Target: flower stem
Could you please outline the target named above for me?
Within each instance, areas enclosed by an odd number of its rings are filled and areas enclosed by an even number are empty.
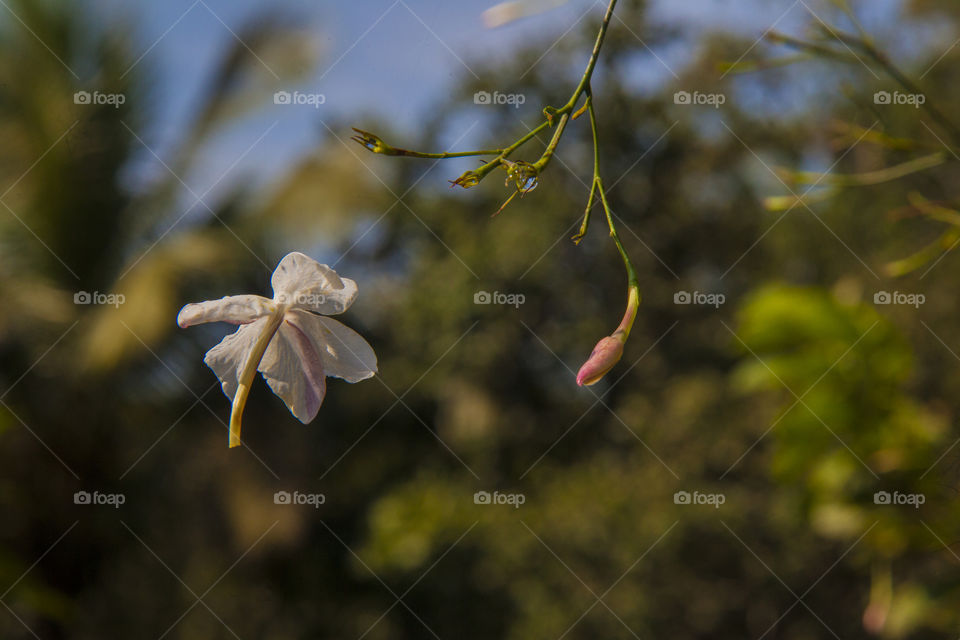
[[[613,214],[608,202],[602,180],[599,176],[596,179],[597,187],[604,210],[610,231],[610,235],[614,242],[623,261],[627,273],[629,289],[639,289],[638,278],[635,270],[622,244],[616,229],[613,219]]]
[[[503,160],[507,159],[514,151],[534,137],[542,131],[550,126],[550,121],[544,121],[519,139],[506,148],[496,157],[472,172],[477,177],[478,181],[482,179],[493,170],[500,166]]]
[[[494,149],[459,152],[425,153],[391,146],[387,144],[375,134],[354,127],[353,130],[357,133],[350,139],[360,144],[372,152],[383,155],[435,159],[443,159],[487,155],[497,155],[503,152],[503,149]]]
[[[576,88],[565,105],[558,109],[551,109],[551,114],[540,124],[505,148],[500,149],[457,152],[428,153],[396,148],[387,144],[374,134],[354,128],[358,135],[351,138],[372,152],[387,155],[434,159],[442,159],[471,156],[496,155],[493,159],[468,172],[452,183],[467,188],[476,185],[491,172],[502,165],[511,154],[547,128],[552,127],[554,118],[560,115],[560,121],[548,146],[534,165],[538,171],[544,169],[554,154],[571,114],[584,93],[589,91],[589,86],[613,13],[618,0],[609,0],[607,8],[588,63]]]
[[[608,202],[599,167],[599,141],[597,120],[591,94],[588,86],[586,106],[591,126],[594,154],[594,175],[588,203],[578,240],[587,232],[595,192],[598,194],[603,207],[611,236],[623,261],[628,279],[628,297],[627,308],[619,326],[612,335],[616,337],[621,336],[624,343],[628,337],[637,314],[640,301],[640,292],[637,274],[620,240],[613,218],[613,213]]]
[[[593,183],[602,203],[605,213],[610,233],[624,263],[628,278],[628,285],[631,290],[635,289],[639,291],[638,279],[634,268],[621,242],[614,223],[612,211],[608,202],[599,168],[599,146],[598,129],[595,111],[590,94],[588,94],[587,109],[592,130],[594,153],[594,172]],[[589,207],[582,228],[585,234],[589,218]],[[593,188],[590,195],[592,200],[593,194]]]
[[[628,291],[628,298],[626,310],[620,324],[615,331],[611,335],[615,337],[622,334],[622,340],[625,342],[629,335],[636,317],[640,302],[640,293],[638,287],[631,285]]]
[[[412,151],[403,149],[395,149],[396,153],[390,154],[391,155],[429,159],[447,159],[465,157],[479,156],[500,154],[503,150],[499,149],[489,150],[481,150],[461,152],[450,152],[432,153]]]
[[[584,72],[575,90],[566,104],[555,112],[554,116],[560,114],[561,118],[553,137],[541,157],[534,164],[538,171],[542,170],[551,159],[564,132],[570,114],[573,110],[582,95],[586,94],[588,103],[590,99],[590,83],[613,13],[617,0],[610,0],[606,11],[589,60]]]
[[[563,113],[552,138],[550,142],[539,159],[533,165],[538,173],[544,169],[554,154],[565,129],[566,125],[569,120],[569,113]]]
[[[285,309],[280,306],[269,318],[248,356],[238,381],[238,387],[233,399],[229,428],[229,449],[241,445],[241,417],[258,367],[271,340],[279,328],[283,320]]]
[[[610,0],[588,64],[576,89],[571,97],[570,101],[559,112],[567,112],[572,110],[581,95],[588,90],[592,77],[606,33],[610,23],[617,0]]]

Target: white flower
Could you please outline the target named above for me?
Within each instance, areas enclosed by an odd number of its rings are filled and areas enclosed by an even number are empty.
[[[352,383],[374,376],[377,371],[377,358],[371,346],[358,334],[341,323],[324,316],[342,313],[353,303],[358,291],[356,283],[348,278],[340,278],[334,270],[296,251],[283,257],[271,277],[274,299],[253,295],[228,296],[217,300],[185,305],[176,318],[181,328],[203,323],[219,321],[242,325],[236,332],[226,337],[207,353],[204,360],[221,381],[224,393],[232,401],[229,447],[240,445],[241,417],[256,371],[260,371],[274,393],[282,398],[293,415],[303,423],[311,422],[317,414],[326,393],[325,376],[339,377]]]

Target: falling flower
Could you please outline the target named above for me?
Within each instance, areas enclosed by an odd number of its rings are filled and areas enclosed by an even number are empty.
[[[632,286],[629,288],[627,309],[619,326],[611,335],[603,338],[597,343],[586,362],[582,365],[575,380],[579,386],[590,386],[600,381],[616,364],[621,358],[625,344],[637,314],[640,300],[638,287]]]
[[[339,377],[353,384],[377,374],[377,360],[373,349],[360,335],[339,322],[324,316],[343,313],[355,300],[359,288],[353,280],[339,277],[334,270],[297,251],[283,257],[271,277],[274,299],[254,295],[228,296],[217,300],[188,304],[178,314],[178,325],[182,328],[209,322],[226,322],[243,326],[207,352],[204,360],[221,381],[224,394],[232,401],[229,435],[229,447],[240,445],[241,417],[255,374],[259,370],[275,394],[281,397],[292,414],[303,423],[311,422],[318,412],[326,392],[325,376]]]

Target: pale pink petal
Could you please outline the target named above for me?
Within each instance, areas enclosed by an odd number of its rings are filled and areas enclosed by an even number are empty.
[[[377,371],[377,357],[371,346],[357,333],[336,320],[298,310],[287,313],[287,322],[295,325],[314,342],[322,359],[325,375],[341,378],[353,383],[372,377]]]
[[[334,270],[299,252],[292,252],[283,258],[274,272],[271,280],[274,292],[274,299],[280,303],[326,315],[332,315],[344,312],[355,300],[358,290],[356,283],[350,279],[340,278]]]
[[[238,295],[225,297],[215,300],[188,304],[182,308],[177,317],[178,325],[182,328],[210,322],[226,322],[234,324],[245,324],[270,313],[273,307],[272,300],[260,296],[252,295]]]
[[[204,361],[214,372],[221,381],[222,391],[232,402],[237,391],[239,378],[248,357],[261,332],[268,322],[269,318],[263,317],[244,325],[235,332],[227,336],[218,344],[206,353]]]
[[[326,392],[324,370],[321,357],[312,341],[294,325],[284,321],[268,348],[258,368],[275,394],[281,398],[294,416],[303,423],[308,423],[316,417]]]

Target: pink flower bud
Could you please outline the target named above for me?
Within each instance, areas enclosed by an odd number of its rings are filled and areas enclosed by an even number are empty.
[[[607,374],[621,359],[625,344],[637,314],[640,300],[639,290],[635,283],[631,283],[628,293],[627,307],[623,318],[620,324],[613,334],[600,340],[596,345],[587,360],[581,367],[575,380],[579,386],[589,386],[595,384]]]
[[[597,343],[588,359],[579,370],[576,380],[579,386],[590,386],[599,381],[606,373],[610,371],[621,358],[624,346],[624,334],[619,331],[616,335],[603,338]]]

